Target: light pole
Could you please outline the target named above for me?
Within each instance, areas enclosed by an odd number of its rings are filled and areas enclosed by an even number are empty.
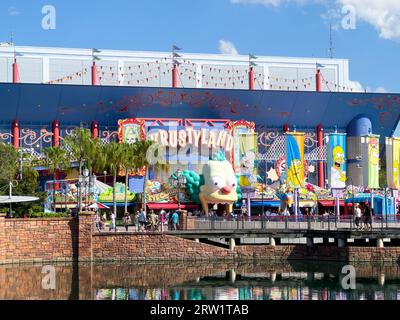
[[[178,209],[180,212],[180,198],[181,184],[182,184],[186,183],[186,179],[181,170],[178,170],[174,173],[175,179],[172,175],[169,179],[170,185],[173,187],[177,187],[178,189],[177,199],[178,201]]]
[[[105,171],[103,172],[104,176],[104,183],[106,183],[106,179],[107,171]]]
[[[86,167],[83,171],[83,175],[80,175],[78,184],[79,186],[79,214],[82,210],[82,185],[84,185],[86,191],[87,181],[87,180],[89,176],[89,171]],[[85,205],[86,206],[87,204],[87,196],[86,194]]]

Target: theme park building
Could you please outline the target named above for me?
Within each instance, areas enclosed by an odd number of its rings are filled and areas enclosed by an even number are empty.
[[[94,136],[106,143],[110,141],[131,141],[135,139],[152,139],[176,153],[188,145],[198,147],[203,151],[193,154],[189,151],[186,163],[180,163],[170,152],[167,159],[169,166],[168,172],[158,172],[154,169],[149,171],[148,203],[155,208],[174,206],[176,201],[163,194],[163,184],[168,184],[168,178],[178,169],[198,173],[202,172],[206,153],[215,148],[224,151],[237,174],[248,168],[258,177],[256,181],[245,182],[253,205],[276,206],[279,201],[274,192],[286,177],[287,144],[285,133],[304,133],[303,152],[305,188],[321,190],[318,199],[320,206],[333,206],[331,197],[322,191],[331,189],[329,134],[344,134],[347,146],[343,160],[348,165],[343,188],[351,185],[366,190],[371,187],[366,168],[369,155],[363,151],[363,144],[373,136],[378,146],[371,154],[377,158],[377,166],[386,167],[387,155],[387,137],[391,138],[396,135],[399,121],[400,94],[354,92],[348,76],[348,61],[336,59],[258,57],[256,66],[249,67],[248,56],[201,55],[180,53],[179,61],[174,60],[170,53],[102,51],[98,54],[101,60],[94,62],[92,50],[16,47],[0,47],[0,119],[0,141],[25,149],[35,155],[40,155],[44,147],[62,145],[64,138],[71,133],[73,128],[83,126],[89,128]],[[140,191],[143,178],[131,177],[130,189],[133,193]],[[398,181],[390,181],[391,185],[373,185],[377,189],[388,187],[397,190]],[[182,201],[194,206],[193,199],[183,196]],[[398,169],[390,162],[391,174]],[[304,197],[304,206],[311,199]]]

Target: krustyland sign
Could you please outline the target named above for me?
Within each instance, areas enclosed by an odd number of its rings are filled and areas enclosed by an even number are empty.
[[[226,130],[211,130],[207,128],[197,129],[190,127],[178,130],[176,129],[167,130],[163,129],[151,129],[147,135],[147,139],[154,141],[164,147],[177,148],[183,148],[188,146],[192,146],[196,148],[200,148],[204,147],[209,148],[221,148],[227,152],[231,152],[233,147],[233,136]]]
[[[118,136],[121,142],[132,143],[138,140],[149,140],[157,142],[158,151],[156,156],[151,156],[151,159],[155,159],[159,162],[172,164],[177,163],[186,164],[190,162],[193,164],[207,162],[214,153],[222,150],[225,154],[225,158],[229,160],[232,164],[239,163],[244,152],[237,144],[243,134],[254,133],[254,123],[243,120],[237,121],[232,121],[224,119],[162,119],[154,118],[150,119],[134,118],[129,119],[119,120]]]

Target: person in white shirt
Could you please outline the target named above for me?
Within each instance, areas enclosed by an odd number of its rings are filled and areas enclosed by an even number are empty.
[[[115,232],[117,232],[116,225],[116,215],[112,212],[110,215],[110,223],[109,230],[110,232],[113,228]]]
[[[362,229],[362,226],[360,225],[362,214],[361,210],[359,206],[359,204],[355,204],[354,215],[355,213],[355,223],[357,227],[357,229]]]

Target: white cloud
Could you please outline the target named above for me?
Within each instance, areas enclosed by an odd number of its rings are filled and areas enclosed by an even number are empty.
[[[351,81],[350,79],[349,84],[349,86],[352,90],[354,92],[364,92],[365,90],[361,83],[357,81]]]
[[[382,86],[378,86],[378,87],[374,89],[369,86],[364,87],[360,82],[356,81],[350,81],[348,86],[352,89],[353,92],[363,92],[382,93],[388,93],[388,90]]]
[[[295,3],[299,5],[303,5],[311,3],[324,3],[328,1],[326,0],[231,0],[231,3],[236,4],[251,4],[269,6],[277,7],[281,5],[293,3]]]
[[[384,39],[400,39],[400,0],[337,0],[333,1],[321,0],[231,0],[231,3],[236,4],[244,4],[263,5],[269,7],[276,7],[293,3],[298,5],[317,4],[323,4],[329,8],[326,13],[321,15],[323,20],[331,20],[333,19],[339,21],[347,15],[341,11],[344,6],[351,6],[354,8],[357,20],[366,22],[375,28],[378,32],[380,37]]]
[[[16,8],[17,7],[12,6],[8,8],[8,15],[11,16],[16,16],[21,14],[23,13]]]
[[[236,48],[232,42],[225,40],[221,39],[220,41],[219,39],[219,49],[220,53],[225,54],[234,55],[238,55],[238,52]]]
[[[342,5],[349,5],[354,7],[355,9],[357,19],[360,19],[370,24],[377,29],[381,38],[386,39],[391,39],[400,38],[400,0],[336,0]]]
[[[374,92],[379,93],[388,93],[388,90],[385,88],[381,86],[377,87],[374,91]]]

